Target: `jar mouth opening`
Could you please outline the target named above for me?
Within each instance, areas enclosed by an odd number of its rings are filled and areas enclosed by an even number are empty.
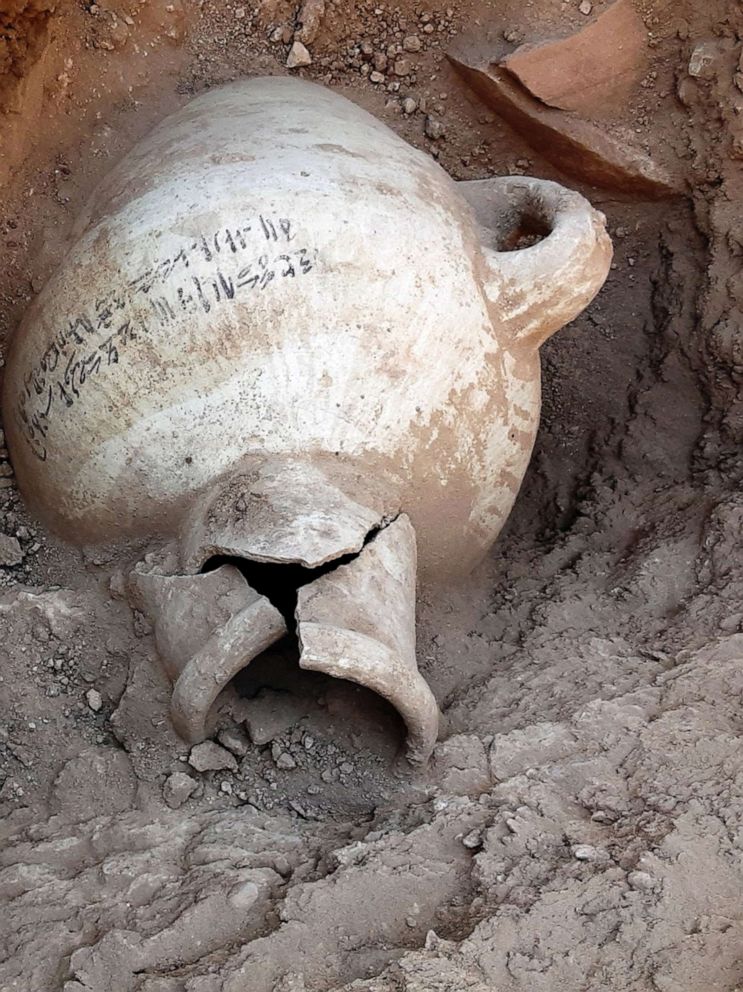
[[[505,199],[499,202],[488,221],[488,246],[499,252],[512,252],[532,247],[547,238],[554,230],[554,218],[551,211],[547,210],[543,201],[536,195],[527,195],[513,199]]]

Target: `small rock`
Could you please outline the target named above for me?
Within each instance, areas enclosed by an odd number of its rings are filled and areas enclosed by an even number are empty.
[[[403,112],[407,115],[414,113],[417,108],[416,100],[410,97],[406,97],[402,102],[402,106]]]
[[[586,16],[591,14],[593,8],[592,3],[588,0],[582,0],[578,8],[581,14]]]
[[[95,713],[99,712],[102,708],[103,702],[100,692],[94,689],[89,689],[86,693],[86,700],[89,707]]]
[[[448,942],[439,937],[433,929],[429,929],[426,934],[424,945],[425,950],[434,951],[439,949]]]
[[[303,0],[297,18],[298,28],[295,37],[298,42],[307,45],[315,41],[325,13],[325,0]]]
[[[483,846],[483,841],[481,832],[477,829],[474,829],[462,838],[462,843],[464,847],[471,850],[475,850]]]
[[[373,57],[372,64],[373,62],[374,69],[381,73],[385,72],[388,66],[388,58],[386,54],[382,52],[377,52]]]
[[[299,41],[294,41],[290,50],[286,63],[286,67],[291,69],[308,66],[312,63],[312,57],[303,43]]]
[[[191,766],[200,772],[228,769],[235,772],[238,766],[234,755],[224,748],[212,741],[206,741],[193,747],[190,753],[188,761]]]
[[[13,476],[14,474],[12,467],[9,463],[5,462],[0,463],[0,477],[9,478]]]
[[[370,73],[369,78],[371,82],[376,84],[383,83],[385,79],[384,75],[380,72],[375,70]]]
[[[741,621],[743,621],[743,614],[739,613],[734,613],[729,616],[722,619],[719,625],[721,630],[727,633],[733,633],[738,632],[741,626]]]
[[[277,768],[284,770],[290,770],[296,768],[296,762],[290,754],[282,749],[278,742],[274,742],[271,749],[272,757]]]
[[[22,563],[23,559],[23,552],[20,544],[17,539],[9,535],[0,533],[0,567],[5,567],[18,565]]]
[[[410,60],[402,58],[395,60],[394,67],[394,71],[395,75],[402,77],[409,75],[412,71]]]
[[[180,808],[194,792],[198,785],[197,781],[192,778],[184,772],[175,772],[168,777],[165,782],[163,788],[163,797],[168,806],[173,809]]]
[[[240,884],[233,888],[227,897],[229,903],[233,908],[244,912],[252,907],[260,896],[260,888],[253,881],[248,881]]]
[[[720,57],[720,51],[714,42],[707,41],[697,44],[694,48],[691,55],[688,67],[688,71],[689,75],[695,78],[708,78],[711,76],[713,67],[715,63]]]
[[[430,116],[426,117],[424,128],[426,136],[432,140],[440,140],[444,135],[444,126],[442,122]]]
[[[615,811],[612,811],[600,809],[591,814],[591,820],[594,822],[604,824],[610,824],[616,822],[620,815]]]
[[[634,889],[641,891],[649,891],[655,888],[655,881],[649,873],[642,871],[633,871],[628,874],[627,879],[629,885]]]
[[[238,727],[234,727],[221,730],[218,735],[218,740],[220,744],[237,756],[241,757],[245,755],[249,748],[249,740],[245,731]]]
[[[233,791],[232,783],[228,780],[223,780],[220,784],[220,791],[225,794],[232,795]]]
[[[422,46],[420,38],[416,35],[412,35],[404,38],[403,45],[404,50],[412,53],[420,51]]]
[[[303,977],[296,973],[293,972],[284,974],[277,984],[274,987],[273,992],[306,992],[306,986]]]
[[[127,26],[123,21],[115,20],[110,28],[111,40],[114,48],[121,48],[125,46],[129,37],[129,30]]]
[[[572,854],[577,860],[591,862],[598,862],[608,860],[608,853],[602,849],[590,845],[582,844],[576,845],[572,848]]]

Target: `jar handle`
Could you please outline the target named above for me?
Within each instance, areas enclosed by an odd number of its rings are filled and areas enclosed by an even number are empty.
[[[485,266],[483,289],[499,323],[514,341],[536,350],[552,334],[576,317],[594,297],[605,281],[612,258],[612,245],[606,230],[604,215],[593,208],[583,196],[554,182],[519,176],[457,182],[457,187],[473,209],[482,234],[482,250]]]

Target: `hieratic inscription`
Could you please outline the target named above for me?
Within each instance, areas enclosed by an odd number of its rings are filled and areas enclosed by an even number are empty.
[[[34,455],[44,462],[47,457],[47,435],[55,417],[76,404],[88,387],[114,367],[122,365],[127,346],[141,337],[151,336],[192,314],[212,314],[236,300],[276,287],[284,280],[301,278],[313,270],[318,252],[308,247],[297,247],[291,219],[259,215],[238,225],[200,236],[166,258],[162,258],[134,278],[95,300],[87,310],[75,314],[61,325],[37,365],[26,374],[16,409],[17,421]]]

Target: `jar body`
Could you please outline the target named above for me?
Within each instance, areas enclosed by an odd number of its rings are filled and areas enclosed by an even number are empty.
[[[491,544],[508,515],[529,460],[539,413],[539,361],[536,349],[520,347],[500,331],[497,302],[484,293],[481,237],[470,207],[441,167],[350,102],[322,88],[290,79],[262,79],[229,85],[199,97],[153,131],[102,184],[81,220],[66,260],[31,307],[16,337],[6,373],[5,422],[21,490],[43,519],[63,536],[81,543],[176,531],[190,501],[238,465],[266,458],[313,458],[360,488],[384,489],[385,513],[409,513],[417,532],[421,566],[455,571],[471,567]]]

